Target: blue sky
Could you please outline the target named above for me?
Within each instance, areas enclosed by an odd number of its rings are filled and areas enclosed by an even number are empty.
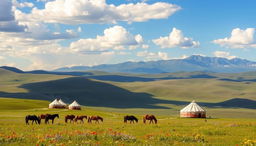
[[[117,63],[128,61],[143,61],[182,58],[192,55],[197,54],[208,56],[224,57],[230,59],[238,57],[256,61],[256,40],[255,36],[256,18],[255,0],[237,0],[231,1],[215,0],[213,1],[207,0],[112,0],[0,0],[0,65],[6,65],[18,67],[25,70],[40,69],[45,69],[50,70],[65,66],[106,64]]]

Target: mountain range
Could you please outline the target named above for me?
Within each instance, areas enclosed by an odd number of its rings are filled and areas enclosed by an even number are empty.
[[[90,67],[91,66],[81,66],[65,67],[54,70],[56,72],[74,72],[89,71],[93,70],[109,72],[132,73],[139,73],[154,74],[163,73],[184,72],[188,72],[201,71],[206,72],[229,73],[234,73],[241,72],[256,71],[256,62],[238,58],[229,59],[225,58],[215,57],[208,57],[197,55],[193,55],[184,59],[161,60],[157,61],[139,62],[127,62],[116,64],[106,64],[94,66]]]

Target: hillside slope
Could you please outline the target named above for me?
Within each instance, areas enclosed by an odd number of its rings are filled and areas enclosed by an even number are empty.
[[[0,75],[0,80],[2,84],[0,86],[0,97],[18,98],[27,99],[41,99],[50,101],[56,98],[61,98],[68,103],[77,100],[81,104],[86,106],[125,109],[133,109],[137,108],[166,110],[171,109],[177,109],[185,105],[190,101],[195,100],[204,106],[213,108],[217,107],[222,108],[244,108],[253,109],[256,107],[255,100],[256,100],[255,95],[256,82],[251,78],[252,81],[243,81],[223,80],[219,78],[179,79],[165,80],[142,82],[120,82],[102,81],[90,79],[83,77],[61,76],[55,75],[21,74],[16,73],[8,75],[4,74]],[[246,78],[250,78],[249,72]],[[236,76],[231,77],[235,79]]]

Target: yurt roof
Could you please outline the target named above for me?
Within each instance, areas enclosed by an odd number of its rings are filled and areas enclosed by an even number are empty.
[[[79,107],[82,106],[78,103],[77,102],[77,101],[74,101],[73,103],[68,106],[71,107]]]
[[[179,111],[182,112],[205,112],[205,110],[198,105],[195,101],[192,101],[191,103]]]
[[[66,105],[64,106],[68,105],[60,99],[60,100],[57,101],[62,105]]]
[[[61,104],[56,98],[54,101],[49,104],[50,105],[61,105]]]

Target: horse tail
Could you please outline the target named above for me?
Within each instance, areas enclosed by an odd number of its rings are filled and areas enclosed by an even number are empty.
[[[67,117],[65,117],[65,123],[67,123]]]
[[[103,118],[102,117],[100,118],[103,123]]]
[[[88,123],[92,122],[91,121],[91,117],[88,117]]]
[[[146,119],[147,118],[143,117],[143,121],[144,125],[146,123]]]

